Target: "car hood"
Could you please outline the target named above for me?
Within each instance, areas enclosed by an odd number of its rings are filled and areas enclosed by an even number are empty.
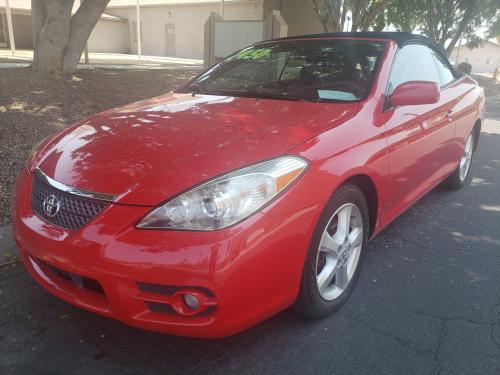
[[[125,204],[156,205],[176,194],[213,177],[249,164],[285,154],[291,148],[318,134],[351,118],[357,112],[357,103],[319,103],[234,97],[181,94],[170,94],[107,111],[81,122],[61,133],[42,150],[35,165],[54,180],[83,190],[118,195],[116,202]]]

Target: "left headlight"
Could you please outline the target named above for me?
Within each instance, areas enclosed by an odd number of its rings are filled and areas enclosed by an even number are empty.
[[[198,230],[205,231],[220,229],[230,226],[246,218],[256,212],[274,198],[302,174],[310,164],[304,159],[293,156],[285,156],[249,166],[216,178],[178,196],[149,213],[138,225],[139,228],[158,229]]]

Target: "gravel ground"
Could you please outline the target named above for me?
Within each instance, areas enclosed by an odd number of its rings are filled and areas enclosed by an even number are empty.
[[[196,73],[196,69],[134,70],[121,70],[104,69],[82,70],[70,77],[56,79],[50,75],[35,74],[28,68],[0,68],[0,227],[9,223],[9,210],[13,185],[19,170],[23,167],[32,147],[44,138],[85,117],[117,106],[156,96],[169,91]]]

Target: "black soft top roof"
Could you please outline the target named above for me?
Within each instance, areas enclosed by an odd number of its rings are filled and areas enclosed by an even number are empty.
[[[405,44],[411,42],[416,42],[426,44],[439,51],[442,52],[442,48],[431,40],[424,36],[405,32],[336,32],[332,33],[327,33],[292,36],[282,38],[274,39],[275,40],[309,39],[329,37],[352,38],[362,38],[385,39],[395,41],[398,45],[400,47]]]

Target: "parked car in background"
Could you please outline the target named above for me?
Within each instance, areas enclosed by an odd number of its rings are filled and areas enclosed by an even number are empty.
[[[459,189],[471,180],[470,166],[484,117],[484,94],[475,81],[453,69],[441,49],[424,37],[403,33],[335,33],[282,39],[259,43],[238,52],[198,76],[172,93],[101,113],[82,121],[39,144],[19,177],[12,212],[13,231],[27,270],[39,284],[60,298],[88,310],[145,329],[174,334],[201,337],[222,337],[234,334],[291,306],[309,317],[324,318],[336,311],[349,297],[359,276],[368,241],[436,185],[443,183],[451,189]]]

